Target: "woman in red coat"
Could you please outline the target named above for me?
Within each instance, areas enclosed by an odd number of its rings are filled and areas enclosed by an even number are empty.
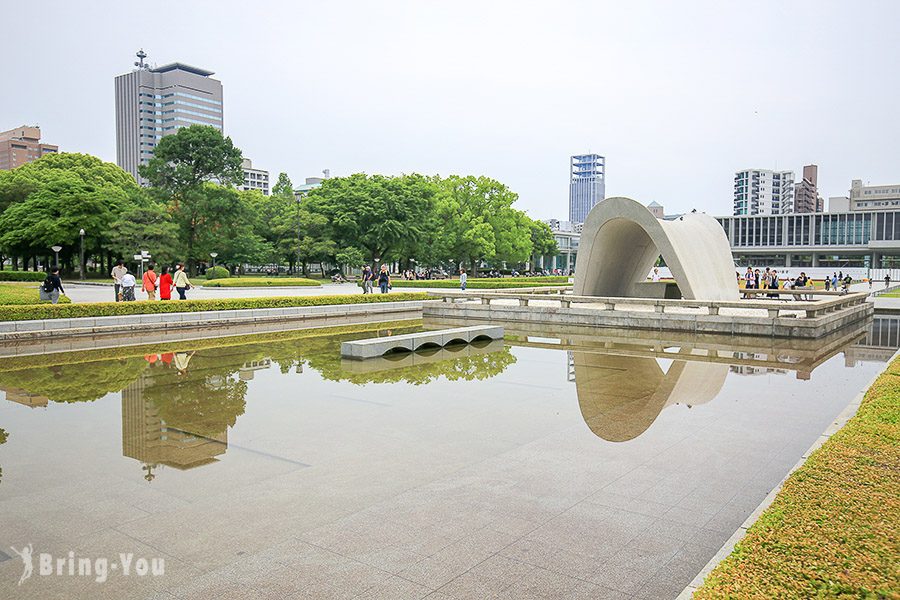
[[[158,283],[160,300],[171,300],[172,281],[172,277],[169,273],[168,267],[163,266]]]

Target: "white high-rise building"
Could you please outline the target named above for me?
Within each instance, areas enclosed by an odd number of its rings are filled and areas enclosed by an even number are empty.
[[[735,173],[734,184],[734,215],[768,215],[789,214],[794,212],[794,173],[790,171],[777,171],[761,169],[747,169]]]
[[[253,167],[251,159],[243,157],[242,166],[244,177],[244,184],[239,186],[238,189],[245,190],[258,190],[267,196],[270,194],[269,178],[269,173],[267,170],[259,169]]]
[[[176,132],[180,128],[194,124],[209,125],[223,131],[223,90],[221,82],[210,77],[214,72],[177,62],[159,67],[152,67],[143,61],[147,55],[140,50],[134,71],[115,77],[116,130],[117,144],[117,164],[140,181],[138,166],[148,163],[158,142],[163,136]]]

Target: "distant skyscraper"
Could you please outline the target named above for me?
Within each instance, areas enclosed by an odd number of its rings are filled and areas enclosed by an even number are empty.
[[[734,215],[768,215],[789,214],[794,212],[794,175],[792,171],[776,171],[760,169],[749,169],[736,172],[734,180]]]
[[[210,77],[214,72],[175,62],[155,69],[144,63],[145,54],[140,50],[134,71],[115,77],[117,153],[117,164],[140,181],[137,166],[147,163],[152,156],[155,147],[161,137],[176,132],[179,128],[196,124],[209,125],[223,131],[223,90],[221,82]]]
[[[573,223],[583,223],[593,206],[605,198],[605,158],[597,154],[573,155],[570,161],[569,219]]]
[[[794,213],[803,213],[824,212],[824,199],[818,196],[817,183],[817,165],[806,165],[803,169],[803,178],[795,185],[794,204]]]
[[[11,170],[21,165],[38,159],[47,154],[59,152],[56,145],[40,143],[40,128],[35,126],[22,126],[15,129],[0,133],[0,170]]]

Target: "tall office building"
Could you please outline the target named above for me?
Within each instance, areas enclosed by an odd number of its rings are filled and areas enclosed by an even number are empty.
[[[40,128],[36,126],[23,126],[0,133],[0,170],[11,170],[21,165],[38,159],[47,154],[58,152],[58,146],[40,142]]]
[[[803,175],[801,181],[797,182],[795,187],[794,202],[794,213],[805,213],[824,212],[824,199],[818,195],[817,184],[817,165],[807,165],[803,167]]]
[[[792,171],[776,171],[760,169],[749,169],[736,172],[734,180],[734,215],[767,215],[790,214],[794,212],[794,175]]]
[[[573,155],[570,160],[569,220],[573,223],[583,223],[593,206],[605,198],[605,158],[597,154]]]
[[[196,124],[209,125],[223,131],[223,90],[221,82],[210,77],[214,72],[177,62],[158,67],[152,67],[143,61],[147,55],[140,50],[134,71],[115,77],[117,152],[117,164],[140,181],[138,166],[147,163],[152,156],[155,146],[162,137],[175,132],[180,128]]]

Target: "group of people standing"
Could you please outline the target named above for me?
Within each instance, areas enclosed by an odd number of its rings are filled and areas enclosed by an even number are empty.
[[[169,267],[165,266],[161,267],[161,272],[157,275],[154,264],[149,264],[142,277],[142,283],[141,290],[148,294],[148,300],[156,300],[158,291],[160,300],[171,300],[173,290],[177,292],[179,300],[187,300],[186,293],[192,285],[185,271],[184,263],[178,263],[174,269],[174,273],[169,273]],[[118,260],[111,272],[115,290],[115,301],[136,301],[135,290],[137,281],[133,273],[124,265],[124,261]]]

